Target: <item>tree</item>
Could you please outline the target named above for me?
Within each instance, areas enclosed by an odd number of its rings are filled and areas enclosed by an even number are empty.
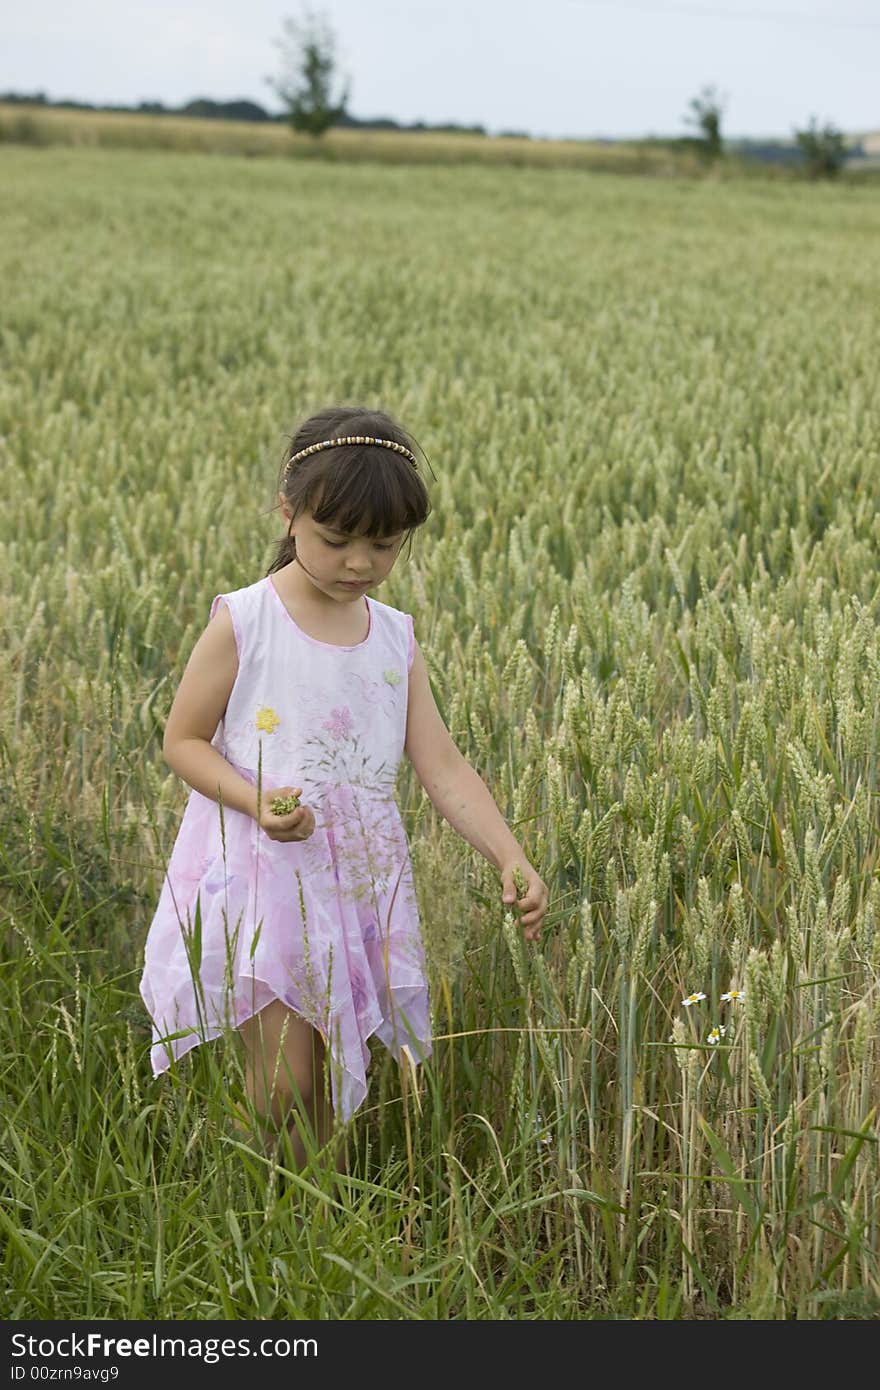
[[[713,84],[704,87],[699,95],[691,99],[689,106],[691,114],[685,115],[684,119],[687,124],[694,126],[701,132],[701,151],[707,159],[714,160],[722,155],[721,120],[724,107],[724,99],[719,96]]]
[[[808,128],[804,130],[794,130],[794,135],[805,159],[808,175],[813,178],[825,177],[830,178],[836,176],[845,162],[847,153],[844,134],[828,122],[821,130],[814,115]]]
[[[310,134],[316,139],[345,114],[350,89],[347,82],[335,100],[333,95],[337,65],[335,36],[327,18],[307,7],[300,19],[286,18],[283,22],[283,37],[275,41],[282,54],[282,70],[280,78],[268,80],[287,109],[288,118],[294,130]]]

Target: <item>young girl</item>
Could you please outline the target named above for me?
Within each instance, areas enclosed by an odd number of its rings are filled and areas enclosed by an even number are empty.
[[[303,1119],[320,1145],[329,1137],[334,1117],[346,1121],[366,1098],[369,1035],[376,1033],[398,1059],[423,1060],[431,1050],[427,981],[407,840],[393,793],[403,751],[439,813],[500,872],[503,903],[516,899],[515,868],[526,884],[517,904],[527,939],[537,940],[547,910],[548,890],[506,825],[484,783],[456,748],[438,712],[410,616],[369,596],[390,574],[405,539],[426,520],[431,507],[410,437],[384,413],[332,406],[307,419],[291,440],[277,494],[287,529],[265,578],[213,599],[209,623],[194,646],[169,713],[163,744],[164,760],[192,788],[146,942],[141,994],[153,1021],[152,1068],[156,1075],[199,1043],[235,1026],[245,1045],[247,1091],[269,1140],[287,1126],[298,1163],[304,1163]]]

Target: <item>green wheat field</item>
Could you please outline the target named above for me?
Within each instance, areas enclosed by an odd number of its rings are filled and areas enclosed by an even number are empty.
[[[144,151],[4,147],[0,396],[0,921],[2,925],[2,1314],[8,1319],[875,1319],[880,1317],[880,767],[880,338],[880,188],[469,166],[419,167]],[[443,716],[551,889],[544,940],[533,950],[502,906],[498,874],[437,815],[405,761],[398,782],[429,954],[436,1043],[417,1086],[376,1046],[370,1095],[350,1134],[351,1174],[337,1185],[320,1159],[280,1173],[233,1125],[244,1096],[243,1055],[234,1034],[200,1047],[157,1081],[149,1068],[150,1029],[137,990],[144,940],[188,790],[162,762],[162,731],[176,683],[216,594],[262,577],[281,529],[273,495],[286,435],[303,416],[331,401],[385,407],[415,434],[431,461],[433,513],[377,597],[412,613]]]

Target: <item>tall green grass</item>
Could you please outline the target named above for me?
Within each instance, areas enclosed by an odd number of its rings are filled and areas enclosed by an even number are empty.
[[[4,929],[3,1310],[8,1318],[872,1318],[880,1313],[878,1123],[878,774],[880,427],[876,333],[878,195],[869,189],[645,182],[553,171],[429,170],[237,161],[202,157],[7,148],[1,438],[0,903]],[[442,713],[552,890],[544,941],[532,950],[501,906],[498,875],[439,819],[406,764],[399,779],[429,955],[436,1047],[416,1086],[377,1048],[370,1095],[351,1132],[351,1177],[338,1186],[320,1162],[278,1174],[233,1126],[245,1092],[237,1039],[210,1042],[155,1081],[137,987],[143,943],[187,792],[161,761],[161,733],[176,681],[215,594],[261,576],[279,526],[269,509],[285,431],[328,399],[382,404],[412,429],[434,464],[433,515],[378,597],[413,613]]]

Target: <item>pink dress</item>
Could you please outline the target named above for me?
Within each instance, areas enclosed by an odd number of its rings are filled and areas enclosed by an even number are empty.
[[[268,795],[281,786],[303,787],[301,800],[313,809],[317,828],[305,842],[279,843],[269,838],[251,817],[191,791],[146,941],[140,992],[153,1022],[152,1068],[156,1076],[192,1048],[245,1020],[277,998],[320,1032],[329,1052],[334,1111],[344,1121],[361,1105],[367,1093],[368,1037],[375,1033],[399,1060],[403,1046],[415,1062],[430,1053],[430,1016],[424,956],[407,839],[393,792],[405,740],[409,672],[414,649],[412,616],[365,596],[370,628],[364,641],[348,647],[312,639],[295,624],[270,577],[213,599],[211,617],[224,601],[233,619],[239,666],[225,714],[211,743],[245,778]]]

